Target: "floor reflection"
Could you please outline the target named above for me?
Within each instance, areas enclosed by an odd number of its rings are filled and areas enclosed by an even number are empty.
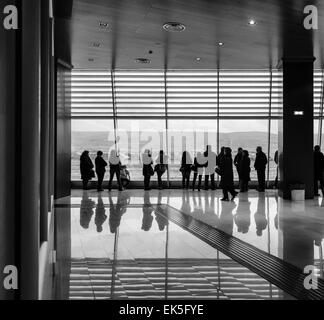
[[[60,217],[68,208],[63,208],[65,203],[71,203],[71,252],[70,293],[69,298],[108,298],[112,299],[135,298],[192,298],[230,299],[235,298],[274,299],[286,297],[283,293],[263,279],[179,228],[166,220],[153,209],[152,204],[167,204],[226,233],[234,236],[262,250],[302,268],[314,264],[318,267],[319,275],[323,277],[324,203],[322,199],[297,203],[288,202],[278,198],[275,192],[242,194],[233,202],[225,203],[220,201],[222,195],[219,191],[195,193],[189,191],[173,190],[144,192],[140,190],[132,190],[124,192],[99,193],[92,191],[85,192],[75,191],[72,197],[58,201],[57,216]]]

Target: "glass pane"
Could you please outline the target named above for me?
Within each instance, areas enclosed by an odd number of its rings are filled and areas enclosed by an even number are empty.
[[[270,181],[274,181],[276,177],[277,173],[277,166],[274,160],[275,153],[278,149],[279,146],[278,145],[278,120],[271,120],[271,130],[270,145],[270,149],[269,168],[269,179]]]
[[[193,158],[195,157],[197,152],[205,152],[207,144],[212,146],[212,151],[217,152],[217,120],[168,120],[168,138],[170,154],[170,180],[181,180],[182,178],[180,170],[182,154],[185,150],[189,152]]]
[[[152,152],[153,161],[155,162],[160,150],[164,150],[167,155],[166,140],[165,120],[137,120],[117,120],[118,136],[117,140],[118,142],[118,146],[123,164],[126,165],[130,172],[131,180],[134,181],[143,181],[141,156],[146,149],[150,149]],[[157,179],[156,174],[152,178],[153,182]]]
[[[72,180],[81,180],[80,174],[79,163],[80,165],[79,159],[81,154],[84,150],[88,150],[90,153],[90,157],[94,163],[97,151],[101,150],[104,154],[104,158],[107,160],[109,151],[114,145],[114,129],[113,120],[80,120],[72,119],[72,150],[71,172]]]
[[[268,146],[268,120],[256,120],[220,120],[220,147],[224,146],[232,148],[233,154],[233,159],[237,151],[238,148],[241,147],[249,152],[251,160],[251,180],[255,181],[257,180],[257,176],[253,166],[255,161],[256,147],[261,146],[264,152],[267,154]],[[234,176],[235,180],[238,180],[238,176],[236,170],[234,170]]]

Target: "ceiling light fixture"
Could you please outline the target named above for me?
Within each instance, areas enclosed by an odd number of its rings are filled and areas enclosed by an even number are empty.
[[[187,27],[183,24],[178,22],[168,22],[164,24],[163,27],[164,30],[170,32],[181,32],[185,30],[186,28]]]
[[[250,19],[248,23],[250,26],[255,26],[257,24],[256,20],[252,19]]]
[[[219,42],[218,44],[219,46],[223,46],[225,44],[223,42]]]
[[[107,22],[101,21],[99,23],[99,27],[103,29],[105,29],[109,27],[109,24]]]
[[[93,58],[89,58],[88,61],[90,62],[94,62],[94,59]]]
[[[201,60],[200,56],[199,58],[198,56],[196,59],[197,62],[200,62]]]
[[[145,64],[150,64],[151,62],[151,60],[146,58],[136,58],[135,61],[136,63]]]
[[[93,47],[98,48],[102,45],[98,42],[93,42],[92,45]]]

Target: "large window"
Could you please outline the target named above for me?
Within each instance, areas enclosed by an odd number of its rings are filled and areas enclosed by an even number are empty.
[[[104,158],[107,159],[111,148],[114,146],[114,127],[113,120],[80,120],[72,119],[72,147],[71,172],[72,180],[81,180],[80,171],[80,161],[79,161],[81,153],[87,149],[90,153],[90,157],[94,163],[97,151],[101,150],[104,154]]]
[[[251,155],[252,180],[256,180],[256,174],[253,168],[256,147],[261,146],[269,158],[269,179],[274,181],[276,174],[276,166],[273,155],[278,148],[278,120],[282,115],[282,72],[266,70],[117,70],[74,70],[72,76],[72,180],[79,180],[79,157],[82,151],[88,149],[93,160],[98,150],[103,150],[106,158],[116,139],[123,163],[127,165],[133,181],[143,180],[142,173],[141,155],[145,149],[151,149],[155,160],[160,149],[169,155],[169,177],[171,181],[181,179],[180,167],[182,152],[189,151],[194,159],[198,151],[204,151],[208,143],[216,153],[224,145],[232,148],[234,157],[238,147],[246,148]],[[320,119],[323,115],[323,71],[316,71],[314,77],[314,86],[315,144],[320,142]]]

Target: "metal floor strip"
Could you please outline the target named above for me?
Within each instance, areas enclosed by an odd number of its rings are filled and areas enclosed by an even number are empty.
[[[168,205],[151,205],[157,212],[177,225],[193,234],[206,243],[210,245],[235,261],[249,269],[295,298],[302,300],[324,300],[324,280],[318,277],[318,289],[314,290],[308,290],[304,288],[304,280],[306,276],[301,269],[261,250],[245,242],[194,218],[184,214],[180,211]]]

